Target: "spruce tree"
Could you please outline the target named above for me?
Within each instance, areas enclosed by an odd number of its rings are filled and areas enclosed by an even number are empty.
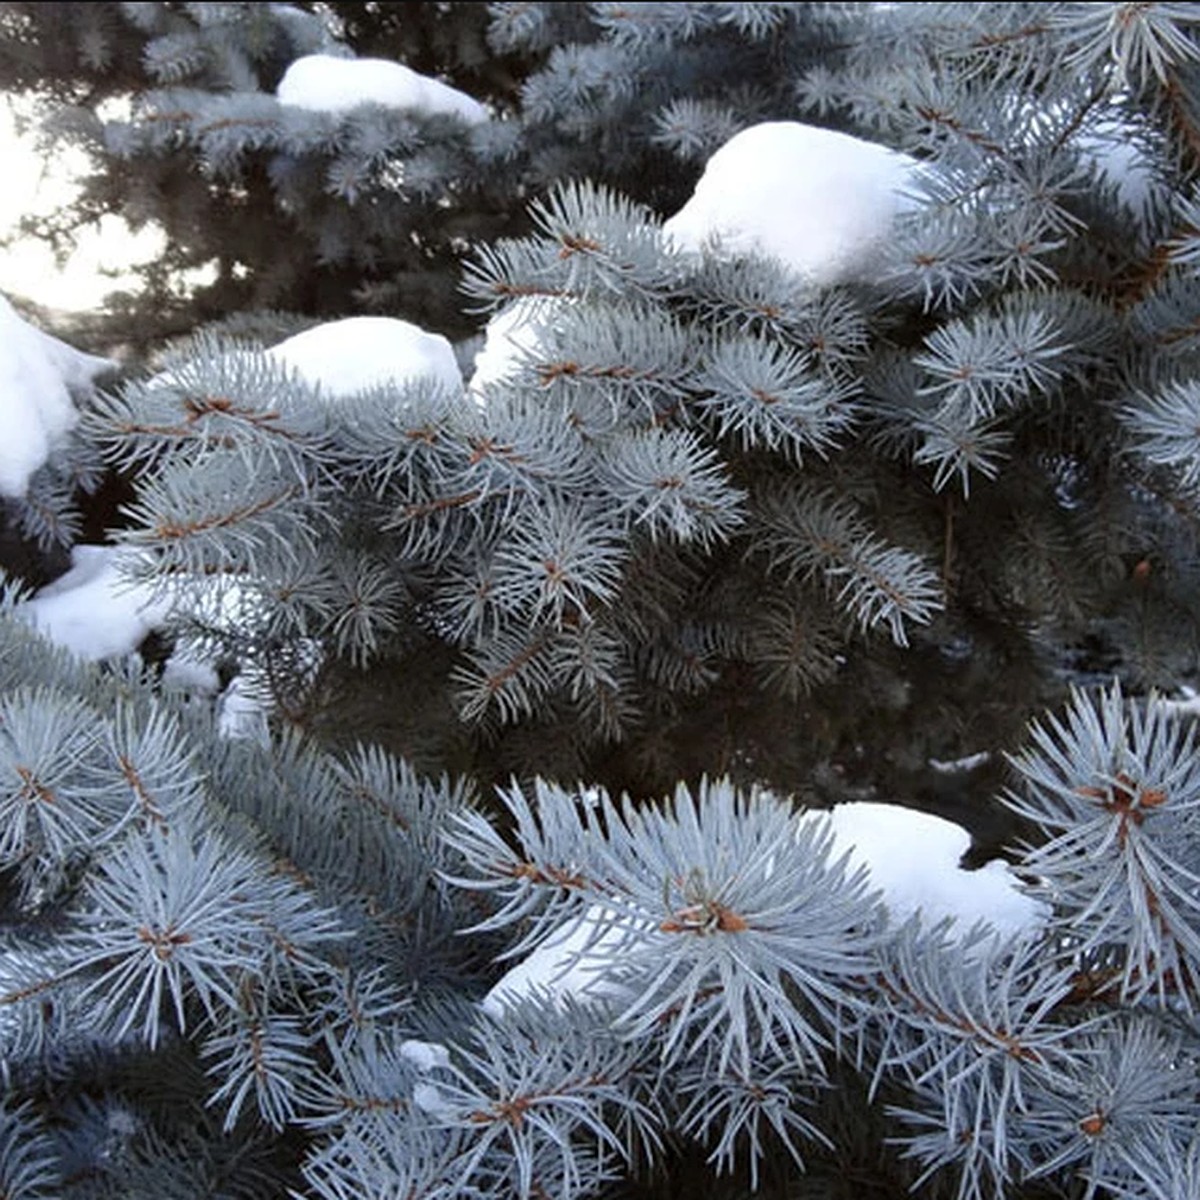
[[[534,192],[517,236],[475,242],[459,283],[463,312],[491,322],[479,370],[464,387],[449,343],[467,323],[328,322],[293,335],[262,313],[202,330],[87,408],[82,436],[137,488],[114,539],[134,585],[168,608],[176,660],[208,656],[260,704],[264,722],[243,737],[222,708],[127,661],[87,667],[39,639],[10,595],[0,631],[4,932],[0,1001],[8,1098],[0,1115],[0,1182],[14,1196],[401,1197],[715,1194],[1186,1197],[1200,1190],[1197,982],[1200,963],[1200,780],[1190,714],[1154,693],[1195,679],[1200,47],[1192,5],[492,5],[489,46],[526,64],[518,100],[476,125],[430,116],[437,190],[451,196],[503,145],[511,196]],[[154,121],[181,93],[139,95],[115,139],[178,164],[193,156],[229,184],[264,144],[304,176],[320,156],[322,118],[296,118],[287,155],[271,81],[228,73],[263,57],[246,39],[258,5],[121,5],[113,16],[152,33],[194,82],[183,130],[158,145]],[[948,872],[965,912],[908,916],[903,887],[883,882],[894,846],[864,872],[846,822],[884,818],[865,798],[940,809],[1005,847],[1012,864]],[[288,229],[345,231],[347,212],[298,187]],[[375,104],[326,121],[349,146],[402,120]],[[994,884],[1018,917],[970,922],[966,898]],[[373,191],[361,194],[363,245],[389,240]],[[312,31],[311,17],[273,5],[270,22]],[[401,149],[384,138],[373,189]],[[5,17],[30,30],[43,18],[15,4]]]
[[[52,103],[41,132],[48,155],[69,144],[85,151],[97,164],[76,201],[58,214],[29,219],[27,232],[66,248],[74,230],[105,213],[116,213],[135,228],[154,223],[166,235],[167,251],[144,269],[142,289],[114,300],[113,338],[143,346],[243,310],[279,309],[302,314],[330,314],[361,307],[419,313],[442,329],[462,324],[455,295],[458,265],[467,243],[507,232],[509,212],[521,214],[502,164],[512,149],[505,124],[497,121],[477,130],[450,118],[373,106],[345,119],[278,102],[275,92],[290,63],[304,55],[366,55],[411,59],[414,69],[464,83],[500,114],[512,108],[515,75],[506,55],[485,56],[486,5],[410,3],[401,11],[394,5],[335,5],[116,3],[6,4],[0,7],[0,84]]]

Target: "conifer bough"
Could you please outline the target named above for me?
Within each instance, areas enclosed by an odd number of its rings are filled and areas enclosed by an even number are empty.
[[[422,54],[454,40],[448,78],[479,81],[478,109],[431,113],[403,70],[314,107],[285,103],[284,71],[310,54],[377,60],[391,35],[386,5],[5,5],[0,59],[18,82],[92,105],[56,114],[98,161],[81,213],[112,206],[169,223],[156,296],[195,261],[220,261],[207,312],[288,302],[297,312],[230,315],[91,402],[12,504],[46,545],[74,541],[73,480],[94,483],[101,458],[134,489],[102,571],[121,563],[171,642],[162,678],[119,656],[91,667],[40,640],[25,620],[50,606],[8,596],[0,626],[0,1193],[24,1197],[562,1198],[653,1193],[660,1177],[717,1195],[836,1196],[850,1187],[934,1198],[1170,1198],[1200,1195],[1197,973],[1200,968],[1200,795],[1192,715],[1152,693],[1196,679],[1196,302],[1200,57],[1193,6],[1172,4],[854,5],[491,5],[488,56],[470,39],[476,6],[430,6]],[[885,871],[836,838],[851,808],[813,817],[812,801],[939,800],[978,829],[1001,820],[1010,863],[983,868],[1023,916],[1006,928],[905,909]],[[853,198],[883,222],[836,256],[850,274],[787,260],[780,223],[814,234],[845,197],[813,148],[847,137],[883,172]],[[488,368],[465,387],[445,341],[490,316]],[[770,171],[725,152],[768,132]],[[340,326],[323,318],[367,309],[408,323]],[[779,177],[822,207],[780,212]],[[734,213],[704,210],[712,187],[734,188]],[[376,333],[412,367],[367,358]],[[133,94],[123,120],[102,116],[101,97]]]

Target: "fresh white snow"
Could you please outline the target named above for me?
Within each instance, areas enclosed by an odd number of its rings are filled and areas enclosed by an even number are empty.
[[[78,544],[72,550],[70,570],[15,607],[15,613],[50,640],[87,662],[122,658],[135,652],[149,633],[166,625],[172,613],[186,607],[187,592],[169,597],[148,584],[132,580],[127,569],[138,553],[125,547]],[[163,684],[168,689],[216,698],[217,728],[223,737],[266,740],[268,713],[261,698],[263,694],[244,669],[221,694],[218,674],[207,656],[194,646],[183,643],[164,665]],[[245,602],[237,590],[229,589],[216,602],[227,612]],[[213,607],[213,597],[199,596],[198,605]]]
[[[84,660],[91,661],[131,654],[149,633],[166,619],[167,607],[148,585],[132,583],[121,566],[131,552],[118,547],[80,544],[72,548],[72,568],[17,607],[16,612],[51,640]]]
[[[450,1068],[450,1056],[448,1048],[441,1044],[412,1039],[402,1041],[399,1047],[400,1056],[412,1065],[420,1076],[426,1076],[434,1071]],[[424,1079],[413,1088],[413,1102],[421,1110],[433,1116],[440,1117],[448,1115],[453,1109],[435,1082]]]
[[[689,202],[663,226],[669,242],[682,252],[697,253],[705,250],[726,258],[750,254],[777,258],[814,287],[870,279],[886,255],[894,218],[916,206],[913,197],[921,169],[916,160],[887,148],[845,134],[796,122],[765,122],[740,131],[711,156]]]
[[[161,681],[165,690],[196,696],[216,696],[221,690],[220,677],[210,658],[194,646],[185,644],[177,647],[163,666]]]
[[[323,54],[303,56],[291,63],[277,87],[276,96],[282,104],[309,110],[340,113],[368,104],[458,117],[469,124],[478,124],[489,120],[488,109],[474,98],[436,79],[422,75],[401,63],[377,58],[354,59]]]
[[[327,399],[342,399],[374,387],[425,381],[458,392],[462,387],[462,377],[452,348],[447,339],[406,321],[392,318],[360,316],[324,323],[293,336],[266,351],[269,357],[293,369],[305,382],[317,386]]]
[[[403,320],[385,317],[359,316],[326,322],[309,328],[267,349],[245,346],[227,349],[222,357],[231,362],[261,354],[319,391],[326,400],[342,400],[373,388],[407,384],[423,380],[458,393],[463,387],[462,375],[452,347],[446,338]],[[166,367],[145,381],[148,387],[180,385],[190,377],[185,365]]]
[[[1194,688],[1183,684],[1179,690],[1181,694],[1181,698],[1156,697],[1157,703],[1175,715],[1182,717],[1200,716],[1200,696]]]
[[[18,609],[49,638],[89,661],[132,653],[151,630],[166,624],[170,616],[190,617],[213,627],[248,629],[261,622],[263,599],[257,589],[240,587],[235,581],[179,580],[169,593],[129,580],[124,569],[130,551],[116,547],[78,545],[72,552],[72,568]],[[282,342],[265,353],[334,401],[377,387],[423,381],[461,393],[462,379],[450,342],[409,322],[383,317],[357,317],[321,324]],[[110,367],[109,361],[81,354],[34,329],[13,315],[18,327],[12,340],[0,342],[0,368],[15,361],[14,346],[24,354],[17,379],[39,384],[38,397],[56,384],[60,404],[75,418],[66,384],[91,381],[91,374]],[[228,737],[264,738],[268,714],[261,699],[265,692],[242,672],[218,699],[219,730]],[[216,675],[203,650],[185,642],[166,664],[163,683],[174,688],[211,694],[218,690]],[[23,422],[8,421],[9,442],[22,445]],[[10,403],[34,392],[12,387],[1,403]],[[30,346],[44,355],[32,365],[45,367],[39,377],[28,364]],[[0,296],[0,335],[9,332],[3,321],[10,309]],[[170,370],[160,376],[170,382]],[[0,445],[0,469],[5,451]]]
[[[469,383],[469,392],[477,403],[482,402],[490,389],[510,381],[518,374],[525,363],[536,358],[545,348],[545,330],[558,312],[573,302],[544,297],[521,297],[498,312],[490,319],[484,331],[485,341],[474,360],[474,370]]]
[[[221,737],[237,740],[254,741],[264,746],[269,743],[269,706],[264,703],[261,692],[243,670],[234,677],[219,698],[216,711],[218,732]]]
[[[833,834],[833,857],[849,853],[849,869],[867,868],[869,887],[880,891],[891,921],[898,925],[918,913],[925,924],[934,924],[948,918],[956,922],[955,931],[964,934],[975,922],[985,922],[1005,937],[1032,930],[1042,925],[1045,914],[1041,904],[1023,891],[1007,863],[997,859],[976,870],[965,870],[958,864],[970,846],[970,832],[952,821],[904,806],[870,802],[854,802],[804,814],[803,820],[828,822]]]
[[[400,1056],[412,1064],[418,1072],[424,1074],[436,1069],[448,1068],[450,1064],[449,1051],[445,1045],[413,1039],[408,1039],[400,1043],[399,1050]]]
[[[97,375],[116,366],[111,360],[86,354],[41,331],[20,317],[6,298],[0,294],[0,494],[15,498],[24,495],[31,475],[45,463],[57,441],[74,425],[77,415],[71,394],[88,391]]]
[[[1093,166],[1102,182],[1114,188],[1118,201],[1144,222],[1152,221],[1155,212],[1168,208],[1174,200],[1173,193],[1156,168],[1156,156],[1151,150],[1155,135],[1144,125],[1140,127],[1124,114],[1102,116],[1092,125],[1080,131],[1073,142],[1085,161]]]

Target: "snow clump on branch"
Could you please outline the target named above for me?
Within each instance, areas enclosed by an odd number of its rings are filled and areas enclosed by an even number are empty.
[[[4,296],[0,295],[0,427],[4,435],[0,450],[0,494],[14,498],[24,496],[31,476],[45,463],[55,445],[75,423],[78,415],[71,396],[90,392],[95,377],[117,366],[107,358],[86,354],[45,333],[22,319]]]
[[[303,381],[318,388],[327,399],[340,399],[377,387],[399,385],[424,380],[458,393],[462,388],[462,377],[452,348],[447,339],[403,320],[383,317],[354,317],[318,325],[283,341],[268,351],[268,357],[296,371]]]
[[[782,121],[757,124],[739,132],[711,156],[688,204],[664,224],[664,234],[683,253],[708,250],[722,258],[753,254],[777,259],[814,287],[870,280],[885,257],[895,218],[916,208],[922,166],[909,156],[845,134],[796,122]]]
[[[118,658],[133,653],[148,634],[164,624],[169,609],[149,585],[132,582],[125,568],[131,555],[127,548],[79,544],[72,549],[70,569],[17,607],[17,612],[32,623],[43,635],[85,661]]]
[[[365,104],[457,117],[469,124],[480,124],[490,119],[486,107],[470,96],[436,79],[422,75],[401,63],[377,58],[354,59],[322,54],[303,56],[291,63],[277,87],[276,95],[281,104],[306,110],[343,113]]]
[[[832,810],[808,812],[803,820],[828,821],[834,838],[834,857],[848,853],[850,871],[866,868],[870,888],[880,890],[891,923],[897,926],[916,916],[929,925],[951,920],[956,935],[981,922],[1005,937],[1036,930],[1048,916],[1041,904],[1024,891],[1006,862],[997,858],[974,870],[963,869],[960,864],[972,841],[969,832],[958,824],[935,815],[899,805],[871,802],[853,802],[836,805]]]

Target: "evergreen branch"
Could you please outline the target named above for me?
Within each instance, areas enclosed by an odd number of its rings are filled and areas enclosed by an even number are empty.
[[[1156,339],[1161,345],[1170,346],[1183,341],[1189,341],[1200,336],[1200,316],[1186,325],[1163,331],[1156,335]]]
[[[628,920],[620,974],[631,986],[619,1007],[618,1028],[634,1042],[660,1027],[663,1012],[678,1009],[679,1017],[665,1035],[662,1054],[671,1062],[713,1043],[722,1071],[732,1065],[745,1074],[761,1049],[799,1058],[819,1072],[836,1007],[854,1004],[843,979],[858,973],[873,943],[870,899],[864,894],[861,877],[851,879],[829,859],[829,843],[812,824],[795,826],[790,807],[760,792],[740,798],[727,783],[703,785],[695,797],[680,785],[672,803],[640,809],[606,810],[605,882],[612,890],[603,902]],[[821,917],[818,923],[806,918],[819,892]]]
[[[990,138],[984,131],[970,128],[963,120],[951,112],[931,105],[926,104],[917,106],[914,112],[935,129],[945,130],[1001,159],[1008,159],[1008,151],[1006,147]]]
[[[1173,240],[1167,240],[1152,247],[1150,253],[1128,270],[1124,277],[1116,281],[1114,286],[1115,302],[1119,309],[1126,310],[1140,303],[1155,290],[1167,275],[1173,263]]]
[[[1045,312],[1027,310],[943,325],[926,338],[927,352],[914,358],[915,363],[930,373],[934,380],[921,391],[939,400],[944,410],[965,410],[973,419],[991,419],[1000,408],[1012,407],[1039,394],[1046,396],[1061,377],[1065,352],[1057,327]]]
[[[802,601],[792,602],[781,600],[767,607],[761,614],[752,631],[752,660],[767,684],[793,699],[809,694],[814,687],[831,679],[837,670],[836,647],[833,625],[807,597]]]
[[[101,991],[115,1012],[124,1010],[116,1026],[122,1036],[140,1025],[138,1032],[151,1048],[159,1044],[168,1000],[178,1030],[186,1030],[185,992],[193,990],[211,1015],[219,1007],[236,1007],[237,981],[242,972],[255,967],[251,949],[259,939],[252,901],[254,873],[249,857],[233,854],[212,836],[192,845],[193,832],[178,825],[152,839],[125,843],[105,858],[101,871],[88,880],[90,908],[81,915],[83,925],[94,937],[76,962],[76,971],[98,966],[102,971],[83,987],[83,999]]]
[[[492,596],[500,607],[513,614],[527,614],[535,622],[546,619],[559,628],[569,619],[586,619],[591,603],[609,604],[616,596],[627,551],[622,545],[612,524],[580,505],[568,503],[552,507],[531,505],[496,549],[492,579]],[[486,688],[495,695],[540,649],[531,641],[514,659],[489,677]]]
[[[499,835],[493,825],[476,812],[459,813],[445,833],[446,842],[460,855],[471,873],[449,877],[459,887],[497,893],[504,903],[475,928],[482,930],[498,929],[519,923],[530,923],[531,928],[509,955],[524,951],[557,928],[566,912],[575,911],[582,901],[606,895],[611,889],[602,879],[585,876],[579,868],[596,829],[611,806],[606,797],[601,795],[599,812],[580,807],[560,787],[537,779],[533,785],[537,809],[515,785],[499,795],[514,825],[514,846]],[[594,936],[599,937],[602,927],[597,921]]]
[[[964,500],[969,499],[971,476],[975,471],[990,481],[999,475],[1003,461],[1008,458],[1013,439],[1011,433],[998,427],[996,422],[985,420],[974,422],[964,413],[943,410],[913,425],[924,433],[924,439],[911,458],[915,465],[936,465],[932,487],[939,493],[957,476]]]
[[[757,514],[762,532],[755,531],[752,546],[767,556],[771,569],[782,569],[789,579],[819,577],[852,612],[864,630],[884,621],[897,645],[907,645],[906,620],[926,624],[940,606],[936,574],[912,554],[888,546],[868,532],[849,504],[807,491],[763,495]]]
[[[1194,1142],[1192,1122],[1197,1111],[1195,1069],[1177,1032],[1133,1014],[1126,1019],[1090,1030],[1081,1037],[1080,1053],[1059,1078],[1046,1081],[1029,1100],[1022,1131],[1038,1150],[1029,1160],[1028,1178],[1037,1180],[1065,1170],[1089,1180],[1089,1186],[1177,1194],[1162,1190],[1168,1176],[1174,1175],[1179,1182],[1194,1162],[1184,1147]],[[1176,1165],[1162,1166],[1164,1154]],[[1078,1068],[1081,1061],[1089,1063],[1083,1071]]]
[[[1190,96],[1187,88],[1180,80],[1178,70],[1171,70],[1162,89],[1175,124],[1180,131],[1194,161],[1200,161],[1200,122],[1189,107]]]
[[[654,429],[610,439],[600,469],[621,514],[630,516],[635,527],[646,531],[653,542],[662,536],[683,542],[696,541],[703,549],[726,539],[743,524],[743,493],[730,484],[725,470],[715,451],[704,446],[697,436],[687,431]]]
[[[542,1172],[551,1194],[572,1197],[590,1189],[588,1159],[577,1154],[574,1139],[585,1136],[601,1155],[628,1162],[631,1152],[610,1124],[617,1113],[641,1141],[657,1146],[660,1115],[624,1083],[634,1067],[634,1056],[625,1046],[591,1037],[588,1031],[561,1019],[541,1017],[530,1027],[511,1029],[495,1023],[476,1027],[472,1045],[461,1048],[457,1062],[451,1065],[452,1078],[437,1083],[437,1104],[442,1123],[469,1136],[461,1164],[462,1179],[470,1179],[493,1156],[505,1164],[503,1174],[516,1196],[537,1196],[543,1189]],[[531,1040],[542,1050],[535,1059],[525,1052]]]
[[[710,1070],[684,1071],[678,1093],[688,1101],[679,1118],[682,1131],[702,1141],[715,1142],[707,1160],[720,1174],[731,1170],[743,1143],[748,1143],[751,1190],[757,1190],[760,1168],[766,1165],[775,1146],[763,1140],[764,1125],[775,1137],[799,1169],[805,1166],[797,1140],[802,1138],[832,1149],[835,1143],[799,1110],[799,1103],[812,1104],[813,1081],[788,1066],[747,1075],[734,1071],[714,1075]]]
[[[1006,818],[1023,822],[1014,875],[999,861],[980,876],[946,865],[958,910],[978,884],[1013,884],[1028,932],[1011,942],[979,928],[896,926],[895,867],[926,914],[927,845],[882,847],[867,871],[852,874],[839,824],[798,820],[787,796],[986,789],[986,771],[934,779],[983,724],[1002,741],[1049,688],[1098,671],[1183,688],[1195,669],[1198,24],[1185,5],[0,5],[0,73],[59,111],[42,137],[47,154],[68,139],[97,169],[67,213],[29,219],[28,230],[60,247],[80,222],[116,212],[163,227],[168,248],[140,271],[132,329],[79,328],[99,344],[128,344],[134,361],[189,313],[284,302],[297,312],[229,316],[178,347],[156,375],[89,400],[60,342],[0,336],[0,375],[31,413],[64,422],[26,481],[18,450],[42,453],[27,419],[0,455],[14,534],[4,558],[30,581],[52,576],[85,532],[133,544],[120,560],[156,600],[129,628],[166,620],[162,679],[132,655],[93,668],[0,621],[0,1191],[72,1199],[199,1195],[577,1200],[631,1188],[704,1192],[712,1172],[737,1171],[723,1191],[906,1191],[991,1200],[994,1196],[1200,1196],[1200,773],[1189,702],[1079,699],[1031,729]],[[460,293],[495,315],[469,391],[442,360],[435,374],[342,395],[334,321],[329,360],[286,371],[272,349],[314,315],[366,309],[468,334],[449,274],[473,244]],[[917,198],[839,181],[846,162],[748,163],[742,175],[706,158],[737,131],[793,111],[910,156]],[[847,286],[808,287],[785,260],[729,256],[789,222],[830,234],[859,210],[878,215],[863,273]],[[471,84],[498,118],[471,128],[374,88],[400,61]],[[660,214],[678,212],[702,169],[723,200],[746,201],[700,255],[665,244]],[[341,69],[349,92],[306,91],[298,105],[269,94],[289,62]],[[59,635],[87,556],[17,614]],[[756,177],[766,164],[815,188],[814,207],[780,205]],[[353,377],[400,368],[412,343],[380,330],[379,356],[353,353]],[[245,694],[262,707],[262,740],[227,735]],[[842,653],[855,630],[884,627],[897,645]],[[463,776],[429,782],[383,747]],[[716,766],[752,783],[691,783]],[[59,365],[42,375],[20,347],[41,348]],[[137,492],[113,518],[108,482]],[[195,282],[189,268],[215,264],[215,279]]]
[[[836,448],[838,436],[848,429],[854,413],[849,402],[849,390],[811,371],[806,356],[770,344],[747,340],[725,340],[715,345],[708,365],[697,382],[703,394],[694,407],[715,419],[719,439],[736,435],[744,449],[782,450],[799,464],[804,450],[813,450],[823,457]]]
[[[1121,997],[1164,996],[1168,977],[1193,983],[1200,975],[1200,905],[1196,898],[1200,869],[1178,850],[1187,842],[1181,833],[1200,794],[1190,730],[1183,730],[1159,704],[1127,714],[1119,687],[1115,686],[1095,702],[1076,692],[1065,720],[1033,727],[1034,750],[1012,760],[1026,782],[1026,796],[1008,795],[1007,804],[1055,833],[1047,844],[1030,851],[1027,862],[1044,881],[1039,887],[1049,902],[1069,914],[1083,953],[1107,945],[1122,945]],[[1079,873],[1080,862],[1104,861],[1104,874]]]
[[[102,736],[95,711],[78,699],[47,687],[11,690],[0,701],[0,862],[11,868],[31,865],[31,861],[63,862],[80,848],[104,841],[121,818],[123,805],[110,794],[96,790]]]
[[[889,1020],[910,1021],[914,1028],[925,1028],[974,1045],[978,1054],[996,1053],[1033,1066],[1052,1070],[1067,1056],[1060,1046],[1064,1028],[1051,1020],[1074,994],[1075,977],[1063,970],[1046,974],[1038,957],[1041,947],[1002,946],[991,931],[976,931],[978,935],[951,947],[938,932],[930,932],[927,942],[915,930],[906,930],[892,949],[896,956],[893,964],[863,983],[881,990],[888,1001]],[[953,993],[943,988],[932,965],[945,954],[966,955],[968,984],[955,983]],[[946,1061],[943,1049],[914,1057],[908,1048],[899,1055],[908,1071],[912,1062],[922,1063],[922,1069],[955,1070],[955,1063]],[[1088,1025],[1073,1025],[1073,1033]]]
[[[1119,413],[1119,418],[1132,436],[1135,450],[1151,463],[1169,468],[1176,474],[1186,489],[1200,481],[1200,384],[1194,381],[1179,381],[1153,396],[1139,397],[1136,403],[1126,405]]]
[[[473,504],[485,494],[479,489],[473,489],[453,495],[440,497],[427,501],[407,504],[387,528],[397,528],[401,523],[452,510]]]
[[[280,455],[299,473],[328,460],[328,415],[309,389],[257,348],[204,335],[194,340],[187,359],[177,355],[162,372],[143,383],[129,384],[119,396],[106,397],[85,420],[115,462],[125,467],[155,465],[165,453],[183,453],[183,443],[192,443],[200,448],[243,449],[249,445],[271,456]]]
[[[1043,22],[1034,21],[1022,25],[1019,29],[983,34],[969,43],[972,49],[976,48],[989,50],[1023,40],[1039,38],[1050,32],[1051,26]]]
[[[0,1104],[0,1193],[16,1198],[52,1195],[62,1183],[58,1155],[50,1135],[36,1114],[34,1105],[26,1101]]]
[[[298,488],[290,487],[238,507],[231,508],[223,512],[207,514],[187,520],[178,521],[165,517],[156,522],[151,531],[154,537],[163,541],[185,540],[200,533],[241,525],[256,516],[280,507],[297,494]]]
[[[312,1069],[311,1039],[298,1019],[280,1014],[248,1014],[206,1039],[201,1052],[211,1061],[207,1072],[218,1082],[209,1099],[209,1105],[225,1107],[224,1129],[227,1133],[235,1127],[247,1101],[252,1095],[259,1115],[273,1130],[281,1130],[296,1121],[300,1113],[301,1086]]]

